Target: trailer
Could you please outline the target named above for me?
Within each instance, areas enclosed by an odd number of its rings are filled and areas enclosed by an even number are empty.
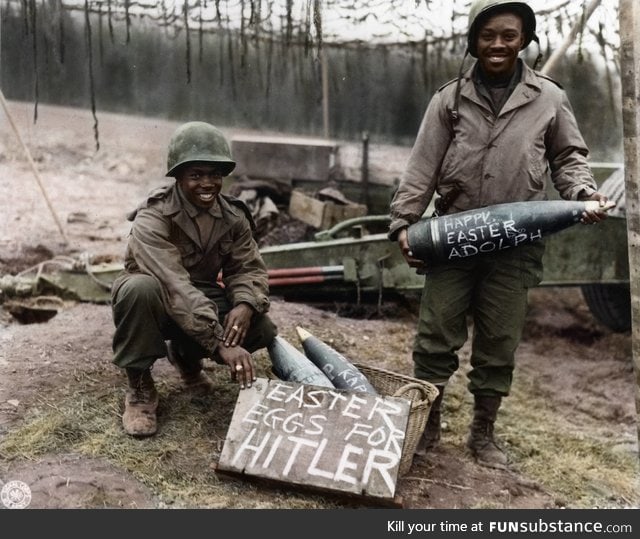
[[[279,271],[279,278],[271,287],[272,294],[292,299],[309,298],[341,298],[348,301],[379,301],[398,295],[419,295],[425,278],[406,264],[396,243],[389,241],[386,234],[390,218],[386,215],[369,215],[345,220],[327,230],[319,231],[315,236],[315,241],[301,242],[261,248],[261,252],[268,267]],[[595,226],[573,226],[546,238],[543,279],[540,286],[549,287],[579,286],[590,310],[597,320],[615,332],[630,331],[631,319],[627,233],[624,202],[624,172],[621,165],[613,163],[593,163],[592,167],[600,184],[599,189],[616,202],[616,207],[605,221]]]

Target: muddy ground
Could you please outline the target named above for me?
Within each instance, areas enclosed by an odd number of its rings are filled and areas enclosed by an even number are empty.
[[[128,441],[120,429],[124,377],[110,362],[112,326],[109,305],[66,300],[57,315],[45,323],[21,324],[5,309],[0,309],[0,484],[16,479],[28,483],[32,492],[31,508],[139,507],[266,508],[351,506],[346,500],[217,477],[214,470],[237,394],[221,367],[206,365],[221,389],[220,395],[197,401],[184,396],[176,374],[164,359],[153,369],[161,391],[160,432],[152,441]],[[410,472],[398,480],[397,493],[405,508],[624,508],[640,506],[637,478],[638,448],[630,333],[615,334],[594,321],[577,289],[534,289],[523,342],[518,352],[513,394],[505,400],[495,432],[511,457],[510,471],[495,471],[475,465],[464,446],[472,400],[466,391],[464,375],[469,354],[468,344],[461,351],[463,366],[448,390],[444,410],[446,425],[441,446],[426,459],[415,459]],[[40,106],[36,125],[31,104],[10,103],[11,113],[35,161],[36,177],[4,115],[0,123],[0,275],[35,272],[40,262],[85,254],[95,260],[121,260],[128,228],[124,215],[152,187],[164,182],[165,147],[176,123],[100,113],[100,150],[95,149],[92,120],[87,111]],[[353,359],[409,375],[412,371],[410,350],[416,322],[416,300],[386,298],[381,309],[365,305],[357,308],[336,299],[320,304],[293,302],[274,296],[271,314],[283,334],[295,343],[294,328],[300,324]],[[268,374],[268,361],[259,353],[256,358],[261,374]],[[406,149],[394,153],[401,162]],[[52,208],[64,230],[60,232]]]

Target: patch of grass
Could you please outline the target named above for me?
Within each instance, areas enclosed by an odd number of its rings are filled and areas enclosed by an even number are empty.
[[[18,428],[7,433],[0,444],[0,455],[5,459],[34,460],[45,454],[72,453],[102,458],[132,474],[152,491],[161,505],[188,508],[318,508],[336,507],[335,502],[320,496],[306,495],[276,488],[264,488],[246,481],[219,477],[213,469],[218,460],[239,389],[228,381],[228,374],[225,369],[214,369],[212,377],[219,387],[213,396],[195,397],[167,384],[157,383],[161,401],[159,412],[159,432],[155,436],[144,439],[135,439],[124,434],[121,427],[122,390],[97,397],[84,396],[82,400],[66,395],[50,395],[44,405],[35,407]]]
[[[220,455],[239,389],[231,382],[226,368],[217,367],[207,370],[219,389],[212,396],[195,397],[182,391],[181,387],[156,377],[160,394],[159,431],[156,436],[140,440],[124,435],[121,425],[124,388],[123,381],[100,376],[100,384],[88,377],[77,377],[73,393],[64,388],[39,398],[21,424],[4,435],[0,444],[0,458],[17,460],[37,460],[41,455],[72,453],[103,459],[130,473],[150,489],[159,505],[181,508],[333,508],[346,506],[341,500],[296,490],[263,485],[216,474],[214,468]],[[496,437],[509,453],[514,469],[539,485],[567,508],[639,507],[640,499],[637,482],[638,472],[637,456],[603,435],[586,435],[564,415],[552,411],[531,382],[519,377],[514,384],[512,395],[504,402],[496,426]],[[443,434],[448,443],[464,448],[472,415],[473,399],[466,387],[467,381],[464,367],[456,373],[446,388],[443,419],[448,425]],[[256,355],[259,376],[268,376],[270,363],[265,353]],[[486,500],[481,507],[489,508],[494,505]]]
[[[526,400],[515,399],[505,411],[499,436],[513,458],[517,469],[533,478],[572,508],[637,507],[640,502],[637,479],[639,471],[637,457],[633,452],[616,450],[616,442],[583,434],[560,414],[547,410],[543,399],[536,399],[529,396]]]
[[[640,492],[637,479],[640,472],[637,454],[630,450],[620,450],[620,440],[609,440],[606,435],[600,436],[592,432],[587,436],[565,416],[550,409],[548,403],[538,395],[534,386],[520,377],[514,384],[511,395],[504,400],[496,422],[495,437],[508,453],[513,469],[528,477],[556,498],[560,504],[570,508],[591,508],[640,507]],[[467,380],[463,368],[452,377],[447,386],[443,406],[443,420],[447,426],[443,434],[449,442],[461,447],[465,445],[473,412],[473,398],[466,388]]]

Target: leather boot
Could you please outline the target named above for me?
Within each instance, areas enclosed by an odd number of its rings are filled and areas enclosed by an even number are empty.
[[[157,429],[157,420],[156,413],[159,400],[157,392],[155,388],[150,369],[142,370],[127,368],[126,372],[128,379],[129,386],[126,392],[125,399],[125,409],[122,417],[122,421],[125,432],[131,436],[140,437],[150,436],[156,433]]]
[[[431,406],[429,416],[426,423],[425,428],[415,450],[415,455],[420,456],[424,456],[434,448],[438,443],[441,437],[441,408],[445,386],[443,385],[435,385],[439,392]]]
[[[185,361],[177,346],[171,340],[167,347],[167,357],[169,361],[178,371],[184,384],[189,391],[197,395],[206,395],[214,392],[216,388],[215,384],[203,370],[202,359],[194,363]]]
[[[467,445],[478,464],[490,468],[503,469],[507,468],[508,460],[506,455],[503,450],[499,447],[494,439],[494,425],[501,402],[501,396],[482,396],[476,395],[474,398],[474,417],[472,422],[469,436],[467,441]]]

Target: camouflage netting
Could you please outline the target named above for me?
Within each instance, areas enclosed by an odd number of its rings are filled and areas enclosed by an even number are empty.
[[[164,58],[164,51],[152,47],[160,31],[163,40],[173,42],[173,55],[179,55],[184,72],[171,74],[194,84],[215,69],[234,99],[241,95],[240,84],[259,85],[264,96],[274,96],[283,80],[303,99],[301,109],[309,110],[329,92],[343,91],[342,99],[360,99],[369,110],[371,103],[355,86],[345,90],[340,81],[363,80],[370,89],[387,81],[411,91],[419,83],[421,93],[429,94],[455,73],[464,50],[470,0],[176,0],[7,0],[2,6],[5,33],[2,54],[9,58],[17,54],[14,33],[23,31],[19,54],[31,73],[4,73],[3,86],[18,84],[8,79],[29,77],[36,121],[38,101],[46,99],[47,87],[69,77],[70,63],[82,62],[82,86],[94,115],[96,147],[99,141],[96,108],[105,108],[105,99],[96,99],[105,82],[101,72],[108,68],[110,75],[125,68],[108,56],[109,50],[124,46],[144,52],[151,61],[146,65],[134,65],[136,71],[127,74],[133,85],[150,72],[158,73],[157,56]],[[542,51],[528,51],[533,58],[540,52],[546,57],[570,35],[573,39],[572,51],[580,58],[586,48],[592,60],[595,51],[604,67],[611,94],[615,91],[611,79],[616,77],[618,45],[617,1],[558,0],[552,4],[537,0],[530,2],[536,11]],[[386,124],[413,135],[414,125],[405,121],[417,113],[412,103],[406,110],[390,110],[391,118],[379,117],[373,131]],[[335,113],[330,122],[339,129],[352,122]],[[174,94],[175,103],[184,101],[184,91],[172,87],[164,92]],[[372,96],[371,101],[382,100],[393,106],[396,96]],[[149,106],[158,98],[142,87],[135,90],[148,95]],[[378,51],[363,60],[362,50]],[[328,77],[325,60],[332,65]],[[123,102],[131,101],[130,96],[122,95]],[[306,122],[320,123],[317,117]],[[139,110],[146,115],[156,111]],[[151,38],[150,27],[157,32]],[[30,49],[26,59],[24,48]]]

